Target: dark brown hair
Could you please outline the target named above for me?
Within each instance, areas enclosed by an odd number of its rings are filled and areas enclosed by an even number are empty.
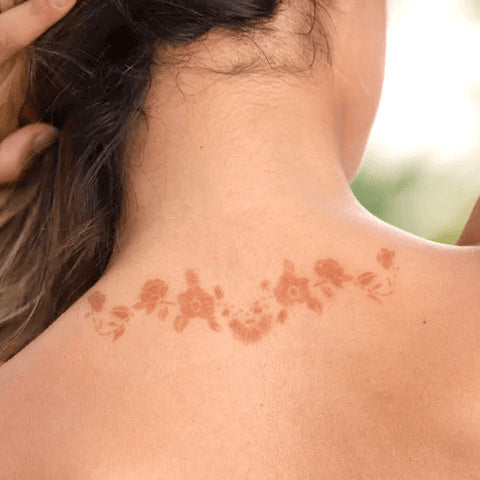
[[[152,65],[166,65],[186,59],[183,55],[167,55],[167,50],[183,52],[212,29],[219,29],[233,38],[246,39],[254,35],[274,35],[272,24],[285,0],[79,0],[74,8],[27,49],[14,56],[0,68],[0,82],[13,72],[14,80],[7,103],[0,106],[0,140],[23,125],[38,122],[50,123],[60,130],[59,141],[31,163],[20,180],[3,188],[4,200],[0,205],[0,360],[8,360],[42,332],[99,280],[109,263],[123,217],[128,180],[128,169],[124,159],[141,120],[147,119],[143,106],[152,81]],[[308,17],[311,29],[297,33],[303,41],[310,41],[313,65],[318,52],[330,59],[327,30],[319,12],[327,14],[332,0],[306,0],[314,9]],[[228,73],[236,76],[256,71],[260,65],[257,57],[245,59]]]

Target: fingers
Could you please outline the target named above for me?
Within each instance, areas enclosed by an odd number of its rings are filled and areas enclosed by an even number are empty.
[[[479,197],[463,230],[455,245],[462,246],[471,246],[480,245],[480,197]]]
[[[18,180],[29,163],[37,153],[56,141],[57,137],[57,132],[54,128],[44,124],[37,123],[25,127],[17,131],[5,139],[0,144],[0,185]],[[41,134],[46,134],[44,141],[43,146],[39,146],[35,145],[35,141]]]
[[[57,22],[70,11],[76,1],[68,0],[63,7],[57,7],[48,0],[29,0],[0,14],[0,64],[4,62],[15,53],[29,45],[37,38]]]

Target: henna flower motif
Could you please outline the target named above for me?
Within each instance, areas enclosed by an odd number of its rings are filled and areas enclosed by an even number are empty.
[[[228,324],[231,329],[235,338],[236,338],[247,344],[257,342],[267,334],[272,329],[272,315],[264,312],[264,310],[260,305],[256,303],[251,308],[249,313],[247,313],[244,319],[240,319],[240,315],[235,316]]]
[[[391,250],[385,249],[387,248],[382,248],[378,254],[377,256],[377,260],[385,269],[389,269],[392,267],[393,263],[393,259],[395,255],[395,252]]]
[[[186,270],[186,277],[187,283],[190,287],[187,291],[180,293],[177,297],[180,308],[181,315],[178,315],[174,321],[174,326],[178,333],[183,331],[188,324],[190,319],[197,317],[207,319],[209,325],[211,329],[218,331],[221,328],[215,319],[214,297],[205,292],[200,286],[198,276],[194,270]]]
[[[310,296],[310,293],[308,287],[308,279],[298,277],[295,275],[293,263],[285,258],[284,263],[284,272],[279,282],[273,291],[277,300],[281,305],[290,306],[299,303],[305,303]]]
[[[273,292],[278,302],[282,305],[287,307],[296,304],[306,304],[306,306],[319,314],[322,312],[322,305],[320,301],[311,295],[308,286],[309,279],[305,278],[302,278],[295,275],[294,266],[292,262],[285,258],[284,263],[284,272]],[[282,314],[283,320],[285,320],[286,315]]]
[[[321,277],[329,281],[336,286],[340,288],[343,288],[342,282],[349,281],[353,279],[353,277],[344,273],[344,269],[340,266],[338,262],[330,258],[325,259],[317,261],[314,267],[314,271]]]
[[[168,290],[167,284],[161,280],[157,279],[147,281],[144,285],[140,296],[141,302],[137,303],[134,307],[136,309],[145,309],[147,313],[151,313],[155,308],[159,300],[165,296]]]
[[[96,291],[90,295],[87,299],[93,311],[97,312],[101,312],[102,309],[105,302],[105,295],[102,294],[98,291]]]

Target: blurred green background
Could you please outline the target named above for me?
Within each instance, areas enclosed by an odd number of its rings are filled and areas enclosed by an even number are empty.
[[[353,192],[362,205],[376,216],[390,224],[416,235],[439,243],[454,244],[461,232],[480,193],[480,56],[480,0],[461,2],[453,0],[389,0],[389,25],[387,43],[387,63],[383,96],[362,167],[351,185]]]
[[[473,169],[471,164],[465,163],[452,165],[441,169],[436,165],[429,164],[425,159],[414,157],[398,163],[392,164],[370,153],[366,157],[361,169],[351,185],[353,192],[361,204],[374,215],[392,225],[426,239],[441,243],[454,244],[459,236],[480,193],[480,168]]]

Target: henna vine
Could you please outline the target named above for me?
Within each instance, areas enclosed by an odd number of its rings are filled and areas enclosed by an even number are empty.
[[[284,259],[283,272],[272,288],[270,280],[262,280],[259,286],[264,295],[254,301],[245,309],[234,306],[226,301],[224,292],[220,286],[215,286],[210,293],[202,287],[197,272],[189,268],[185,273],[187,289],[178,294],[175,301],[165,299],[169,290],[168,286],[163,280],[157,279],[147,280],[139,294],[140,300],[131,307],[118,305],[105,309],[106,297],[97,290],[87,297],[91,309],[84,317],[91,319],[96,330],[101,335],[111,335],[114,342],[126,331],[126,324],[135,316],[135,312],[141,310],[151,315],[158,306],[157,317],[164,322],[169,315],[169,305],[176,308],[172,321],[174,329],[179,333],[183,332],[191,322],[197,319],[203,319],[211,330],[219,333],[222,329],[217,317],[222,317],[234,338],[246,344],[258,342],[270,332],[275,324],[285,324],[291,309],[297,306],[304,306],[320,316],[324,309],[320,294],[330,300],[335,296],[334,289],[344,289],[344,284],[352,285],[358,288],[374,301],[381,304],[380,297],[393,295],[398,266],[394,265],[394,251],[382,247],[375,258],[382,268],[382,276],[372,271],[366,271],[356,276],[345,273],[344,269],[335,259],[327,258],[316,261],[313,267],[316,283],[295,273],[295,268],[292,260]],[[100,318],[109,314],[108,319]]]

